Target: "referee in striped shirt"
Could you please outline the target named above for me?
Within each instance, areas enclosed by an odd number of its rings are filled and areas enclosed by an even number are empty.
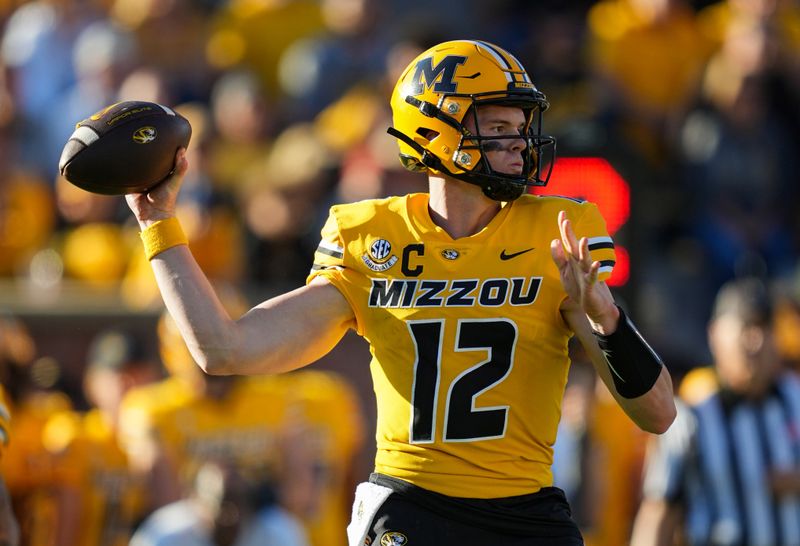
[[[800,546],[800,383],[794,373],[782,370],[772,331],[772,307],[767,289],[757,279],[731,281],[722,288],[717,296],[708,332],[717,383],[704,398],[680,405],[677,419],[667,433],[654,439],[654,445],[647,459],[643,499],[634,527],[632,546],[673,545],[679,540],[691,545],[762,546]]]

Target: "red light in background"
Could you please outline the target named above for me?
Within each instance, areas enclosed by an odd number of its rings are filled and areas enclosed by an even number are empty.
[[[533,193],[540,195],[559,195],[584,199],[595,203],[606,221],[608,232],[613,236],[628,220],[630,213],[630,186],[606,159],[594,157],[557,159],[548,185],[543,188],[533,188]],[[630,270],[629,256],[626,250],[619,245],[615,245],[616,263],[612,275],[607,282],[611,286],[622,286],[628,281]]]
[[[612,272],[612,274],[606,282],[610,286],[623,286],[628,282],[630,273],[630,261],[629,254],[623,246],[615,244],[615,249],[616,263]]]

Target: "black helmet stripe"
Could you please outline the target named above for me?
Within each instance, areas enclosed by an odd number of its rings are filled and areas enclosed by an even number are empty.
[[[521,71],[524,81],[528,83],[532,83],[532,82],[527,72],[524,68],[522,64],[514,55],[509,52],[505,52],[519,67]]]
[[[481,41],[468,41],[485,50],[504,66],[505,70],[504,72],[509,83],[515,83],[516,81],[513,71],[513,67],[509,62],[497,48],[491,44]]]

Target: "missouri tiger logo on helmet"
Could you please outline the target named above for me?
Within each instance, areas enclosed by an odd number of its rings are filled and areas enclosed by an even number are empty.
[[[506,50],[485,41],[461,40],[443,43],[427,50],[411,62],[399,79],[392,94],[393,126],[387,131],[399,140],[401,163],[411,171],[430,171],[447,175],[480,186],[489,198],[504,201],[516,199],[531,185],[545,185],[550,175],[554,153],[555,138],[541,134],[542,113],[550,106],[544,94],[538,91],[520,62]],[[482,104],[519,107],[526,114],[525,134],[490,138],[471,133],[464,125],[465,115]],[[511,175],[493,171],[485,153],[501,138],[525,138],[526,148],[522,153],[525,165],[521,174]]]

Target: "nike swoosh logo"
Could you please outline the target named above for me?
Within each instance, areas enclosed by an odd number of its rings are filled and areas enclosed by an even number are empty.
[[[513,253],[507,254],[505,249],[502,250],[500,254],[500,259],[505,261],[534,250],[535,246],[527,249]]]

